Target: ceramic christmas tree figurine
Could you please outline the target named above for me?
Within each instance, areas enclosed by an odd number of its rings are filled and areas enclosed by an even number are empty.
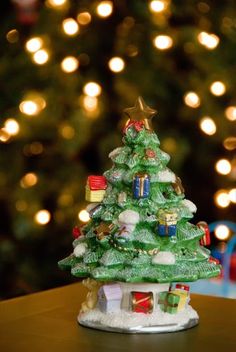
[[[73,275],[82,278],[87,278],[84,283],[90,291],[78,317],[79,323],[85,326],[112,331],[135,332],[152,332],[175,331],[191,327],[198,323],[198,315],[190,305],[189,286],[185,283],[199,279],[219,276],[221,268],[215,259],[210,256],[210,251],[202,245],[209,245],[209,231],[206,223],[202,222],[195,226],[189,222],[197,208],[191,201],[186,199],[181,181],[167,166],[170,158],[168,154],[161,150],[159,139],[153,131],[151,121],[155,111],[147,106],[142,98],[138,98],[134,107],[125,110],[128,120],[123,131],[123,146],[115,149],[109,155],[113,163],[112,167],[101,176],[89,176],[86,187],[86,198],[90,203],[87,208],[91,219],[89,223],[73,231],[76,238],[73,243],[74,250],[72,254],[58,263],[62,269],[70,268]]]

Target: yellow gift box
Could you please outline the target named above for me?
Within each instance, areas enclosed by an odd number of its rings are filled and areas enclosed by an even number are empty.
[[[87,186],[86,185],[85,197],[86,201],[93,202],[101,202],[103,199],[105,194],[105,190],[92,190]]]
[[[176,212],[175,211],[167,210],[161,210],[158,212],[158,216],[159,224],[163,225],[167,225],[167,226],[171,225],[175,225],[177,224],[177,220],[178,216]]]
[[[189,297],[188,292],[186,292],[178,290],[171,290],[171,293],[178,295],[180,297],[180,301],[179,302],[177,311],[183,310],[186,306],[189,300]]]

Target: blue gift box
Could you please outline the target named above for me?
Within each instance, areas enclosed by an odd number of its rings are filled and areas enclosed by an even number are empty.
[[[166,236],[171,237],[176,235],[176,225],[167,225],[159,224],[158,227],[158,235],[162,236]]]
[[[149,196],[150,190],[150,178],[148,174],[138,174],[134,176],[133,183],[133,194],[134,198],[138,199],[141,198],[146,198]]]

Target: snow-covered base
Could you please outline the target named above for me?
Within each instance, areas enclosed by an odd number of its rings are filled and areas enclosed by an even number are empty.
[[[85,313],[80,313],[78,317],[78,322],[84,326],[101,330],[126,333],[153,333],[172,332],[190,328],[198,324],[199,318],[197,313],[189,304],[185,309],[175,314],[164,313],[159,307],[151,314],[128,312],[124,310],[114,313],[104,313],[96,308]]]

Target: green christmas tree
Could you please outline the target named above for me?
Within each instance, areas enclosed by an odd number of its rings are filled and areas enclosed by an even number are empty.
[[[196,210],[196,206],[185,197],[181,181],[167,166],[170,158],[168,154],[161,150],[159,139],[152,129],[151,120],[156,111],[145,104],[142,98],[138,98],[134,107],[124,110],[129,118],[124,129],[123,146],[112,151],[109,156],[113,162],[112,168],[104,173],[100,178],[103,183],[103,187],[91,187],[87,184],[87,198],[95,202],[88,206],[91,218],[90,222],[78,230],[77,237],[73,243],[74,251],[70,256],[60,261],[59,265],[62,269],[71,268],[71,273],[77,277],[90,277],[96,280],[103,281],[146,282],[164,283],[179,281],[194,281],[201,278],[209,278],[220,274],[221,267],[210,255],[210,251],[199,243],[200,239],[207,235],[202,226],[193,225],[189,221]],[[99,183],[99,177],[92,176],[90,180]],[[102,202],[97,202],[100,196]]]

